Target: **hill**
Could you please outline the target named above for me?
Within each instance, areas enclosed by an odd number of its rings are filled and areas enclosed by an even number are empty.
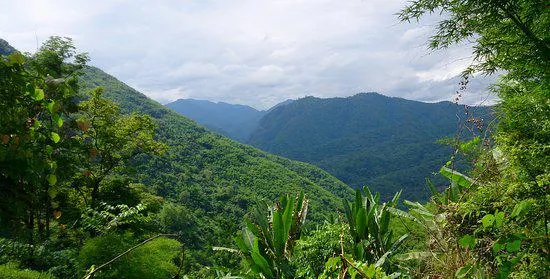
[[[186,99],[180,99],[165,106],[195,121],[209,129],[231,138],[242,142],[246,141],[257,126],[260,119],[265,113],[249,106],[232,104],[221,102],[216,103],[204,100]]]
[[[307,97],[281,107],[275,108],[263,117],[257,129],[251,136],[249,143],[263,150],[296,160],[315,164],[355,188],[367,185],[387,196],[391,195],[400,189],[404,189],[404,197],[408,199],[426,200],[429,194],[425,186],[425,178],[436,172],[451,156],[451,148],[435,143],[438,139],[456,135],[460,118],[464,121],[466,117],[463,107],[449,102],[427,103],[387,97],[376,93],[363,93],[351,97],[323,99],[312,97]],[[490,109],[484,107],[470,109],[471,113],[487,117]]]
[[[201,241],[192,244],[197,247],[206,247],[231,243],[230,238],[240,227],[243,215],[261,200],[272,200],[285,193],[296,194],[303,190],[310,199],[311,214],[309,220],[318,221],[335,212],[341,205],[340,197],[351,197],[351,189],[343,183],[324,171],[311,165],[279,157],[239,143],[204,129],[191,120],[161,105],[97,68],[89,67],[81,78],[83,86],[82,91],[100,86],[105,88],[105,97],[118,103],[126,113],[135,112],[146,113],[154,117],[158,124],[157,132],[159,139],[169,145],[168,153],[160,158],[140,157],[134,163],[137,169],[137,180],[147,185],[157,194],[186,206],[197,224],[193,228]]]

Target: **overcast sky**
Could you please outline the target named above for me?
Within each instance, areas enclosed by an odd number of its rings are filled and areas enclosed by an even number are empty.
[[[462,45],[445,51],[431,52],[426,49],[426,41],[439,18],[434,16],[416,24],[400,23],[395,15],[407,2],[400,0],[217,0],[174,0],[170,1],[114,0],[35,0],[0,0],[0,36],[20,50],[34,52],[39,44],[52,35],[68,36],[73,38],[80,52],[89,52],[92,65],[97,66],[161,103],[165,103],[181,98],[190,98],[246,104],[262,110],[282,101],[311,95],[321,97],[348,96],[361,92],[375,91],[386,95],[431,102],[444,100],[453,101],[459,80],[456,76],[471,60],[469,45]],[[461,102],[476,104],[495,97],[485,92],[489,79],[475,78]]]

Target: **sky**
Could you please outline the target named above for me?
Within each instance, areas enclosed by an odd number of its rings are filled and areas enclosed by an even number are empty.
[[[418,23],[400,23],[396,15],[407,1],[402,0],[158,0],[0,0],[0,36],[21,51],[34,52],[40,44],[52,35],[72,37],[79,52],[88,52],[91,59],[90,64],[96,66],[161,103],[166,103],[181,98],[191,98],[249,105],[259,109],[266,109],[284,100],[312,96],[327,98],[349,96],[362,92],[378,92],[385,95],[427,102],[453,101],[459,88],[459,73],[472,61],[471,44],[462,44],[446,50],[429,51],[426,42],[441,17],[437,14],[428,17]],[[496,98],[485,89],[495,78],[478,76],[471,81],[467,90],[462,92],[460,102],[468,104],[492,104]]]

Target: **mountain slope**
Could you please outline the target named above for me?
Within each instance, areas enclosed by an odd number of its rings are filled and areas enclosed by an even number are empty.
[[[307,97],[273,110],[263,117],[257,130],[252,134],[249,143],[261,149],[286,157],[314,164],[334,175],[352,187],[368,185],[387,196],[391,195],[400,189],[404,189],[404,196],[408,199],[426,199],[429,193],[425,188],[425,179],[435,172],[450,158],[451,152],[449,148],[435,143],[439,139],[457,133],[458,116],[465,118],[464,109],[449,102],[431,104],[388,97],[374,93],[364,93],[347,98],[337,98],[323,99]],[[478,114],[485,115],[489,113],[488,108],[479,108]]]
[[[158,125],[157,131],[159,139],[169,145],[169,150],[166,155],[159,158],[140,157],[136,159],[137,175],[138,180],[150,186],[157,194],[187,206],[199,221],[196,229],[201,236],[212,238],[201,245],[218,245],[231,242],[230,237],[240,227],[243,215],[253,206],[261,200],[273,200],[281,194],[296,194],[303,190],[310,199],[310,220],[320,220],[336,211],[341,203],[339,197],[351,197],[351,189],[341,182],[324,171],[311,165],[282,158],[236,142],[206,130],[190,120],[152,100],[97,68],[89,67],[82,77],[83,91],[99,86],[106,88],[104,96],[117,102],[125,112],[134,112],[146,113],[156,118]]]
[[[194,120],[209,129],[236,140],[243,142],[247,140],[252,132],[256,127],[260,119],[265,113],[264,111],[259,111],[249,106],[229,104],[222,102],[215,103],[210,101],[189,99],[180,99],[165,106],[189,118]]]

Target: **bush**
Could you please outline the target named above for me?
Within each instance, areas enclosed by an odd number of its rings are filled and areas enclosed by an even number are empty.
[[[179,241],[165,238],[158,238],[138,248],[127,254],[95,274],[94,278],[98,279],[115,278],[135,279],[160,278],[169,278],[177,272],[177,267],[174,263],[181,250]],[[127,250],[138,242],[130,234],[120,235],[110,234],[103,236],[94,238],[87,240],[80,252],[79,257],[79,262],[83,272],[88,269],[93,265],[98,266],[108,261]]]
[[[13,263],[7,263],[9,264],[0,265],[0,278],[5,279],[56,279],[48,273],[45,273],[27,269],[23,270],[19,269],[17,265]]]

